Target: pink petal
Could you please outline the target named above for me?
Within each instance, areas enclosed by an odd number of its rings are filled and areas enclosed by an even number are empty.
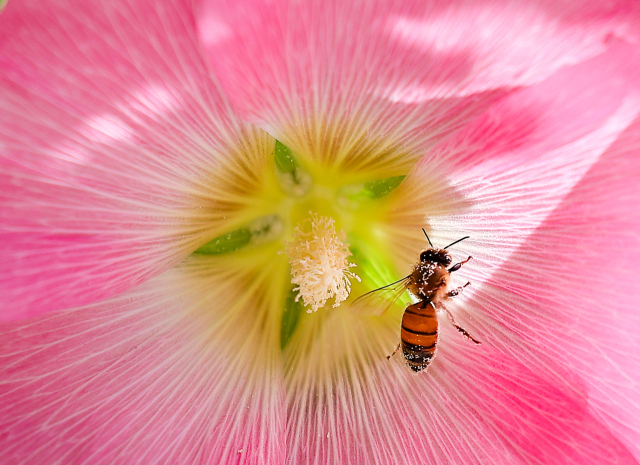
[[[239,113],[295,148],[303,149],[306,134],[338,132],[342,139],[378,138],[381,144],[392,138],[396,150],[423,151],[432,143],[457,128],[477,111],[515,87],[541,81],[565,65],[580,62],[606,50],[611,37],[636,38],[640,13],[635,2],[621,1],[607,5],[594,1],[556,3],[499,1],[495,2],[394,2],[387,0],[360,2],[325,1],[269,2],[253,0],[240,2],[205,1],[198,19],[199,35],[221,84]]]
[[[627,448],[591,410],[583,384],[569,366],[567,370],[558,370],[554,376],[548,376],[540,366],[539,351],[532,350],[525,354],[519,353],[514,357],[509,354],[509,342],[498,333],[485,333],[482,346],[475,346],[460,336],[455,329],[445,323],[441,337],[443,342],[440,357],[442,373],[433,374],[442,376],[442,382],[450,392],[455,392],[459,400],[458,408],[469,410],[468,415],[482,419],[484,426],[498,436],[510,451],[510,456],[518,457],[522,463],[544,463],[555,464],[570,463],[637,464],[636,460]]]
[[[448,244],[465,235],[472,238],[456,246],[454,255],[460,259],[472,254],[474,261],[466,277],[473,282],[482,283],[508,260],[510,256],[566,197],[595,163],[640,114],[640,49],[624,44],[616,44],[606,53],[580,64],[565,68],[541,83],[521,90],[504,99],[450,140],[437,147],[423,158],[407,182],[405,196],[417,205],[426,205],[423,220],[430,224],[433,244]],[[392,236],[399,237],[394,242],[401,251],[401,241],[424,224],[410,224],[416,217],[403,218],[401,211],[392,222],[395,226]],[[435,184],[429,179],[438,179],[441,185],[446,172],[447,191],[435,194],[427,188],[421,194],[420,183]],[[410,257],[403,251],[403,260],[413,262],[417,248]],[[414,233],[414,242],[423,240]],[[442,197],[435,203],[430,197]],[[439,204],[450,205],[443,209]]]
[[[200,57],[188,2],[52,2],[10,2],[0,17],[0,107],[0,224],[0,254],[0,291],[3,295],[0,319],[13,319],[92,302],[116,294],[169,268],[214,234],[216,217],[225,213],[215,211],[216,171],[233,138],[229,134],[232,123]],[[198,217],[203,207],[212,210],[207,218]]]
[[[284,394],[280,368],[272,362],[279,353],[279,344],[255,322],[265,305],[239,306],[237,287],[221,287],[214,279],[223,271],[213,266],[197,269],[191,267],[172,270],[106,303],[40,317],[36,321],[3,323],[0,346],[0,461],[4,464],[24,463],[115,464],[148,463],[192,464],[235,463],[284,463]],[[245,318],[249,311],[257,318]]]
[[[485,291],[479,291],[481,309],[476,310],[490,319],[481,321],[488,337],[492,337],[489,328],[497,328],[509,338],[508,343],[520,358],[537,360],[537,372],[551,371],[556,377],[567,371],[574,372],[581,382],[584,399],[594,416],[640,459],[640,321],[637,310],[640,299],[636,276],[640,254],[640,221],[635,213],[640,192],[640,118],[633,123],[597,162],[568,196],[526,242],[522,243],[501,272],[492,277]],[[509,294],[508,301],[500,297]]]

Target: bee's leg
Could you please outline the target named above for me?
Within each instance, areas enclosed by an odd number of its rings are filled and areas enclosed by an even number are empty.
[[[448,297],[453,297],[458,295],[462,292],[464,288],[471,284],[472,283],[468,282],[463,286],[459,287],[450,291],[445,295]]]
[[[392,354],[387,356],[388,361],[389,360],[397,353],[401,346],[401,344],[400,342]]]
[[[480,344],[481,342],[472,337],[465,329],[458,325],[450,311],[445,307],[443,305],[441,308],[445,311],[450,321],[455,328],[466,337],[471,340],[476,344]]]
[[[449,271],[449,273],[457,271],[461,268],[463,264],[467,263],[468,261],[472,259],[472,257],[470,256],[465,260],[463,261],[453,265],[448,271]]]

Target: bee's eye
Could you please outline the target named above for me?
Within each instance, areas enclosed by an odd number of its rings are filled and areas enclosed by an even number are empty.
[[[444,256],[442,261],[444,266],[447,266],[451,264],[451,257],[449,256]]]

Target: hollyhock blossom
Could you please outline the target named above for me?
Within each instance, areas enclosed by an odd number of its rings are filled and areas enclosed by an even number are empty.
[[[267,463],[424,464],[635,463],[639,462],[640,301],[634,275],[640,255],[636,203],[640,193],[640,15],[635,2],[387,1],[66,1],[50,2],[10,1],[0,16],[0,144],[1,220],[0,457],[2,463]],[[454,285],[473,283],[447,305],[456,320],[483,344],[473,345],[441,317],[437,355],[426,373],[413,374],[398,357],[386,360],[398,341],[403,305],[363,314],[350,305],[355,296],[405,276],[426,244],[421,227],[439,247],[470,234],[450,251],[456,261],[474,256],[453,278]]]

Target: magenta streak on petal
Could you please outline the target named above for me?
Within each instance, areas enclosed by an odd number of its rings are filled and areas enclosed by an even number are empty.
[[[524,363],[519,356],[515,358],[495,347],[497,339],[502,344],[509,342],[499,335],[486,333],[483,346],[473,346],[459,336],[453,328],[446,326],[441,338],[451,344],[441,352],[442,381],[458,398],[463,409],[468,409],[467,415],[480,417],[485,426],[493,431],[522,463],[554,463],[558,464],[589,463],[614,463],[634,465],[638,463],[622,442],[600,421],[592,414],[584,387],[579,384],[567,387],[576,377],[567,376],[565,372],[556,373],[565,375],[564,383],[556,377],[551,377],[529,356]]]
[[[523,360],[538,360],[537,372],[550,371],[547,358],[573,372],[581,379],[585,400],[594,415],[640,460],[640,448],[637,440],[640,430],[638,415],[640,376],[638,349],[640,345],[640,320],[637,315],[640,296],[636,282],[640,245],[637,234],[640,226],[635,210],[640,191],[640,120],[636,120],[606,152],[568,196],[517,250],[502,271],[491,279],[487,292],[482,293],[482,312],[496,323],[508,329],[513,338],[510,344],[518,350]],[[501,301],[501,296],[511,294],[509,301]]]

